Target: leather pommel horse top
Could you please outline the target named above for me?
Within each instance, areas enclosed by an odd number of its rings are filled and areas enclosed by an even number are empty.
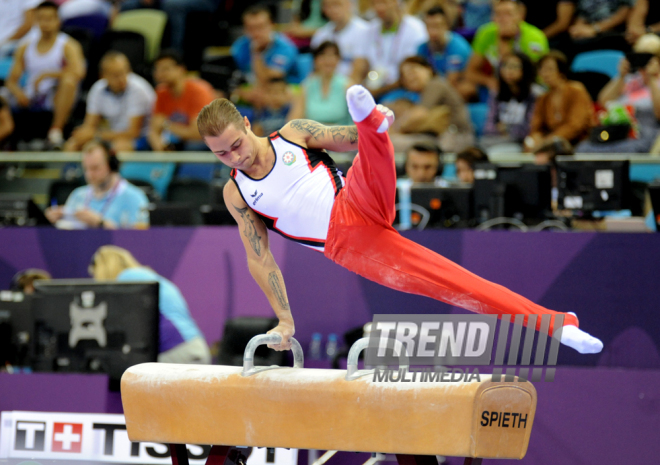
[[[130,440],[180,444],[227,445],[408,454],[521,459],[526,454],[537,403],[536,390],[530,382],[492,382],[489,375],[481,375],[481,381],[467,382],[395,382],[375,381],[372,374],[346,381],[346,370],[277,368],[242,377],[240,367],[146,363],[129,368],[123,375],[121,389],[128,433]]]

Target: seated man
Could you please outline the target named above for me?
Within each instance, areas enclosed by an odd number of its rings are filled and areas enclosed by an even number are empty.
[[[349,77],[352,72],[354,59],[356,58],[356,43],[360,43],[361,38],[366,32],[368,28],[368,23],[358,16],[353,13],[353,8],[351,0],[323,0],[322,6],[323,11],[331,21],[317,30],[312,39],[310,44],[312,49],[316,49],[324,42],[329,41],[337,44],[340,54],[340,62],[337,68],[338,72],[343,75]]]
[[[48,132],[48,140],[53,148],[61,148],[64,142],[62,130],[67,123],[77,97],[78,84],[85,76],[85,61],[80,43],[60,31],[60,23],[57,4],[51,1],[44,1],[36,7],[36,20],[41,33],[19,47],[15,55],[15,60],[6,84],[16,105],[21,110],[21,116],[17,116],[17,127],[30,124],[30,112],[39,111],[53,111],[52,126]],[[20,81],[24,73],[28,76],[25,88],[21,86]]]
[[[613,49],[627,51],[629,46],[622,33],[635,0],[577,0],[576,4],[577,10],[577,17],[574,23],[568,30],[573,43],[569,50],[573,56],[586,51],[605,49]]]
[[[18,41],[26,35],[31,29],[34,23],[35,8],[40,2],[40,0],[6,0],[0,3],[0,56],[6,56],[11,54],[17,45]]]
[[[154,63],[154,77],[158,85],[156,89],[156,100],[150,124],[148,138],[151,148],[155,151],[162,151],[174,149],[185,150],[200,150],[205,147],[197,130],[196,119],[200,110],[214,99],[214,90],[208,82],[200,79],[187,77],[185,65],[180,55],[173,51],[163,51],[156,59]]]
[[[87,142],[95,137],[110,143],[115,151],[131,151],[146,147],[146,134],[148,127],[148,119],[151,114],[155,98],[155,92],[147,81],[131,71],[130,63],[124,54],[110,50],[102,59],[100,65],[101,79],[92,86],[87,98],[87,112],[82,126],[76,128],[64,147],[68,151],[77,151]],[[102,123],[106,123],[107,128],[101,128]]]
[[[479,28],[472,45],[474,52],[468,64],[467,71],[467,78],[476,86],[484,86],[493,91],[497,91],[498,85],[497,77],[494,71],[498,68],[500,60],[503,56],[514,51],[522,52],[535,62],[548,52],[548,43],[547,39],[541,30],[523,21],[523,13],[521,5],[515,0],[495,0],[493,12],[493,21]]]
[[[430,40],[419,47],[417,54],[425,58],[433,67],[435,72],[445,77],[450,84],[466,99],[475,93],[474,86],[465,81],[464,72],[472,53],[472,49],[469,43],[461,36],[454,32],[450,31],[448,21],[444,11],[441,7],[433,7],[425,14],[425,23]]]
[[[58,227],[65,229],[103,228],[108,229],[124,228],[128,229],[137,228],[143,229],[149,226],[148,201],[143,191],[128,182],[119,175],[119,162],[114,153],[107,144],[97,141],[91,141],[84,146],[82,157],[82,165],[87,185],[75,189],[68,198],[64,206],[56,206],[48,208],[45,213],[47,218]]]
[[[626,38],[629,43],[634,43],[643,35],[647,33],[660,33],[660,2],[652,0],[637,0],[629,16],[626,31]]]
[[[456,155],[455,165],[456,177],[460,182],[467,183],[474,183],[474,173],[475,165],[479,163],[488,163],[489,161],[487,154],[477,147],[469,147]]]
[[[405,165],[405,175],[414,183],[431,183],[440,181],[440,177],[443,171],[443,165],[440,159],[442,152],[440,148],[435,144],[420,143],[412,145],[406,152]]]
[[[525,8],[525,21],[542,30],[550,42],[557,46],[561,38],[566,35],[569,27],[571,25],[576,8],[574,0],[545,0],[542,2],[535,0],[521,0]]]
[[[232,45],[231,53],[238,68],[247,75],[251,87],[237,90],[239,97],[249,104],[260,106],[265,94],[264,87],[273,78],[284,78],[288,82],[295,82],[298,78],[296,63],[298,53],[297,47],[285,35],[275,32],[270,10],[265,5],[256,5],[247,9],[243,14],[243,20],[245,35],[237,39]]]
[[[369,22],[369,28],[362,43],[354,43],[357,48],[352,77],[353,82],[361,82],[367,77],[366,84],[375,95],[381,95],[396,86],[396,82],[399,78],[399,65],[408,57],[416,55],[420,45],[428,41],[428,36],[425,25],[418,18],[405,14],[401,2],[397,0],[372,0],[372,5],[377,18]]]

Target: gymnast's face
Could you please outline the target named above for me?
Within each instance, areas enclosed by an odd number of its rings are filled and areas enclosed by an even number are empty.
[[[251,130],[251,126],[248,119],[244,116],[244,127],[239,128],[234,124],[229,124],[222,134],[218,136],[206,136],[204,140],[209,149],[213,152],[220,161],[229,167],[244,170],[250,167],[253,163],[257,152],[253,134]]]

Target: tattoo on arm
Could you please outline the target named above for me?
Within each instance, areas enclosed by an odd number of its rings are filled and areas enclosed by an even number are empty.
[[[261,253],[261,244],[260,242],[261,238],[258,234],[255,226],[254,221],[250,216],[248,209],[248,207],[242,208],[237,207],[234,205],[235,210],[240,214],[245,226],[243,233],[248,240],[252,248],[258,257]]]
[[[290,306],[284,294],[284,289],[281,283],[277,272],[274,271],[269,274],[268,279],[269,284],[276,296],[279,304],[282,308],[286,310],[290,310]]]
[[[311,120],[298,119],[290,122],[292,128],[301,132],[309,134],[314,140],[319,140],[331,138],[333,142],[339,144],[348,142],[352,145],[357,143],[358,137],[357,128],[354,126],[334,126],[328,127],[326,126]]]

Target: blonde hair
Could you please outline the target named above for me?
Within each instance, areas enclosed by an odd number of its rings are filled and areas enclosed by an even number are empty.
[[[115,246],[107,245],[99,248],[95,253],[90,264],[89,273],[97,280],[105,281],[108,280],[115,280],[121,272],[129,268],[134,268],[142,266],[133,256],[128,250]]]
[[[230,124],[234,124],[238,130],[246,131],[243,122],[243,117],[238,111],[232,102],[223,98],[215,100],[203,108],[198,115],[197,120],[198,130],[202,138],[209,136],[218,136],[222,134]]]

